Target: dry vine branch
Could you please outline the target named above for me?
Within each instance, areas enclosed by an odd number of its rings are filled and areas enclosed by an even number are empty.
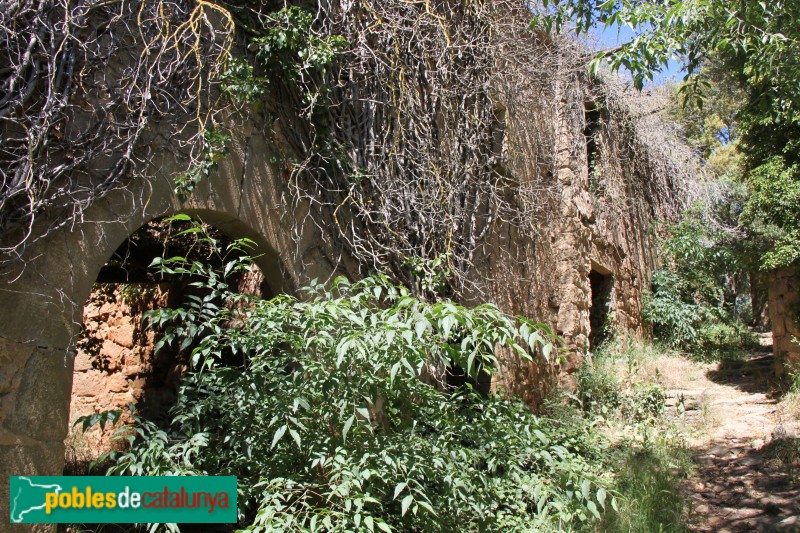
[[[292,163],[292,213],[303,204],[311,210],[310,217],[324,234],[333,220],[335,237],[329,240],[329,256],[336,258],[343,254],[356,258],[366,271],[374,268],[390,272],[403,282],[419,288],[422,278],[445,273],[450,288],[459,294],[476,290],[473,263],[476,253],[499,224],[511,224],[528,234],[535,234],[557,202],[559,185],[554,178],[561,106],[576,103],[563,96],[571,83],[577,93],[596,85],[585,80],[588,51],[567,39],[550,40],[528,29],[532,6],[520,1],[419,2],[366,0],[360,3],[319,2],[312,31],[320,36],[343,35],[348,45],[325,75],[301,77],[279,91],[273,112],[280,120],[280,137],[286,140],[285,159]],[[671,158],[653,155],[624,102],[625,95],[611,83],[598,82],[596,88],[614,111],[606,131],[620,143],[609,155],[626,159],[621,176],[628,193],[648,200],[648,216],[670,216],[688,173]],[[447,270],[426,271],[416,257],[432,261],[445,257]]]
[[[220,106],[214,91],[215,81],[226,62],[233,43],[234,22],[226,9],[206,1],[172,0],[141,2],[40,0],[0,1],[0,138],[0,236],[2,240],[1,271],[17,266],[29,244],[79,220],[84,209],[114,187],[124,186],[131,179],[147,179],[147,162],[155,145],[184,154],[188,165],[199,156],[197,140],[215,123]],[[156,143],[158,124],[172,129],[166,143]],[[46,227],[35,227],[36,221],[46,211]]]
[[[146,163],[155,150],[171,149],[183,154],[188,166],[201,162],[204,133],[218,127],[224,101],[216,89],[219,78],[231,77],[230,55],[244,57],[246,78],[226,93],[245,99],[261,99],[266,119],[289,176],[286,213],[303,210],[326,238],[327,253],[334,263],[343,255],[355,259],[364,272],[378,268],[423,292],[431,292],[430,279],[438,279],[457,294],[475,291],[474,260],[492,233],[503,224],[534,236],[560,198],[555,166],[564,105],[582,104],[584,94],[572,99],[564,95],[597,90],[609,110],[607,154],[627,161],[609,181],[648,200],[648,217],[672,213],[687,173],[666,154],[656,154],[613,83],[585,81],[586,50],[563,38],[548,39],[528,29],[533,6],[523,0],[385,0],[298,2],[247,1],[234,3],[176,0],[131,4],[124,2],[0,1],[0,35],[8,46],[0,59],[0,173],[0,232],[6,245],[0,267],[9,267],[31,241],[79,218],[85,208],[111,188],[146,177]],[[35,218],[47,209],[51,226],[31,235]],[[170,147],[158,141],[155,124],[171,126]],[[240,35],[234,47],[234,26]],[[245,86],[246,98],[235,92]]]

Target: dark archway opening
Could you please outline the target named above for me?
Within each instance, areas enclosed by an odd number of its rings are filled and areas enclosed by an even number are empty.
[[[135,404],[138,413],[153,421],[166,420],[168,408],[174,403],[191,348],[180,350],[176,347],[154,350],[161,332],[146,328],[144,318],[149,311],[164,307],[182,307],[188,298],[203,298],[205,289],[197,286],[191,275],[165,274],[150,266],[156,258],[184,257],[191,261],[200,261],[219,271],[230,258],[214,252],[225,249],[234,240],[214,227],[200,223],[203,229],[202,238],[188,230],[199,223],[185,220],[157,219],[143,226],[121,244],[100,271],[84,308],[81,335],[76,345],[70,413],[70,428],[65,444],[65,474],[87,474],[91,463],[102,454],[122,447],[124,441],[114,438],[115,432],[129,420],[125,416],[111,426],[97,427],[85,432],[78,420],[105,412],[125,409],[131,404]],[[275,295],[262,272],[254,265],[252,270],[238,273],[227,281],[236,292],[269,298]]]
[[[604,342],[608,339],[611,334],[611,324],[610,324],[613,289],[613,277],[610,272],[603,273],[597,270],[592,269],[589,276],[591,295],[591,303],[589,317],[590,328],[589,341],[590,350],[595,350]]]
[[[487,398],[491,392],[491,388],[492,378],[490,374],[484,370],[480,370],[475,378],[470,378],[466,372],[460,367],[446,367],[445,381],[447,390],[451,392],[468,385],[475,391]]]

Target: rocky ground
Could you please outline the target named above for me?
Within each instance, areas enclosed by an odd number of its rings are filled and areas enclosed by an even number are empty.
[[[673,363],[677,368],[665,368],[660,372],[670,381],[669,408],[678,423],[685,426],[690,450],[697,466],[695,475],[687,481],[686,488],[693,502],[690,522],[694,530],[703,532],[800,531],[800,431],[797,418],[800,411],[800,401],[795,397],[781,397],[777,392],[772,373],[773,357],[766,351],[756,351],[747,360],[705,364],[686,361]]]

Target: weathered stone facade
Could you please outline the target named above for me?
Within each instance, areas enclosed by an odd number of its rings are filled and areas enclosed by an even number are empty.
[[[232,152],[220,169],[203,182],[186,204],[174,197],[170,177],[173,166],[167,158],[154,168],[154,180],[118,189],[84,212],[84,221],[40,244],[18,279],[4,281],[0,328],[2,343],[0,374],[0,463],[5,481],[10,474],[59,473],[64,461],[64,437],[81,404],[77,398],[73,415],[69,410],[73,379],[78,390],[99,378],[83,358],[74,355],[85,302],[101,267],[127,237],[149,220],[178,212],[197,213],[232,237],[250,237],[258,244],[259,263],[274,293],[290,291],[314,278],[327,279],[335,267],[319,250],[320,235],[308,234],[297,241],[292,238],[290,220],[304,213],[285,213],[279,198],[284,187],[283,172],[267,163],[269,140],[251,127],[242,127]],[[632,176],[616,182],[604,177],[606,194],[592,194],[587,162],[583,92],[573,91],[561,95],[556,173],[546,195],[542,196],[547,216],[526,235],[520,227],[498,225],[476,264],[476,277],[486,281],[484,295],[508,312],[525,314],[550,325],[566,341],[568,368],[576,366],[589,348],[592,319],[592,275],[607,276],[610,312],[606,317],[614,329],[641,335],[641,298],[653,265],[650,225],[659,209],[632,185]],[[540,399],[549,368],[508,359],[496,383],[534,403]],[[98,330],[105,330],[104,346],[113,361],[141,356],[122,317],[103,314],[102,307],[94,311]],[[97,404],[121,401],[137,395],[125,372],[134,372],[133,366],[108,377],[105,392],[96,391]],[[514,125],[509,126],[507,151],[513,146]],[[0,487],[0,499],[7,498],[7,480]]]
[[[768,287],[769,300],[768,304],[769,314],[772,326],[773,347],[777,364],[776,369],[780,375],[788,371],[800,372],[800,272],[796,269],[783,269],[769,274]]]
[[[649,288],[650,276],[658,261],[657,223],[673,217],[682,195],[677,182],[663,184],[668,189],[661,193],[648,189],[646,166],[637,168],[625,162],[631,156],[617,144],[608,124],[602,124],[591,143],[587,129],[589,118],[587,102],[591,87],[579,74],[567,72],[560,85],[557,125],[556,174],[542,195],[546,216],[524,236],[518,227],[501,226],[491,238],[477,269],[486,278],[489,289],[485,294],[507,312],[523,314],[544,322],[564,339],[566,363],[559,368],[561,372],[571,373],[601,340],[613,335],[641,338],[648,334],[647,325],[642,321],[643,296]],[[515,363],[497,378],[497,385],[520,395],[536,405],[546,393],[546,368]],[[524,143],[518,140],[512,123],[508,129],[506,150],[525,149]]]
[[[233,141],[230,155],[214,174],[205,179],[186,202],[176,197],[171,176],[180,168],[168,153],[153,165],[153,179],[115,189],[84,212],[82,221],[36,244],[16,275],[0,280],[0,497],[0,501],[8,501],[9,475],[60,474],[64,465],[64,440],[68,432],[76,343],[79,338],[84,305],[101,268],[128,237],[149,221],[182,212],[198,216],[233,238],[252,238],[258,251],[257,263],[266,277],[272,293],[290,292],[311,278],[328,279],[332,266],[317,253],[317,236],[300,235],[299,243],[292,238],[290,218],[296,215],[282,210],[280,198],[285,183],[281,171],[268,164],[269,145],[264,135],[253,132],[253,126],[244,124]],[[8,509],[4,504],[0,509],[0,523],[9,523]]]
[[[144,311],[167,305],[169,284],[152,286],[126,285],[127,293],[119,286],[95,286],[83,311],[83,331],[78,342],[74,361],[72,393],[69,414],[69,434],[66,441],[66,461],[75,471],[80,471],[88,461],[94,460],[102,453],[119,447],[112,439],[116,427],[128,420],[123,417],[116,426],[102,429],[97,425],[86,433],[77,423],[80,418],[105,411],[121,410],[130,404],[139,404],[148,394],[148,400],[163,403],[155,395],[169,393],[168,387],[171,381],[176,385],[179,378],[173,365],[160,373],[155,369],[153,360],[154,332],[144,330],[142,322]]]
[[[175,399],[182,374],[187,369],[186,360],[172,350],[155,351],[158,332],[146,326],[146,314],[149,310],[178,305],[186,287],[179,279],[153,284],[95,284],[83,311],[83,328],[76,346],[73,374],[72,394],[69,412],[69,433],[65,442],[67,467],[74,472],[85,472],[89,462],[95,459],[101,454],[122,447],[122,442],[114,438],[118,428],[129,421],[128,405],[136,405],[142,414],[163,416]],[[257,268],[240,273],[236,282],[240,293],[269,297],[262,271]],[[83,417],[114,410],[122,411],[122,417],[114,426],[108,425],[102,428],[96,425],[86,433],[78,422]]]
[[[169,152],[152,164],[152,179],[115,188],[83,212],[81,220],[32,246],[17,276],[0,280],[0,501],[8,501],[8,475],[59,474],[64,466],[64,439],[72,422],[80,415],[141,398],[150,372],[147,356],[152,340],[135,327],[136,313],[95,299],[83,310],[102,267],[129,236],[151,220],[178,213],[197,215],[233,238],[247,237],[255,241],[257,261],[273,294],[291,292],[315,278],[326,281],[335,271],[352,275],[358,271],[347,257],[330,258],[326,221],[299,225],[306,214],[303,204],[288,209],[283,201],[290,171],[275,162],[274,143],[280,141],[280,128],[261,119],[249,119],[235,126],[230,154],[185,201],[175,195],[172,177],[183,169]],[[582,77],[583,69],[567,68],[554,74],[551,109],[531,109],[531,117],[508,115],[504,141],[497,146],[505,165],[519,180],[541,180],[542,194],[533,199],[538,216],[523,224],[497,222],[474,258],[474,277],[481,289],[465,300],[494,302],[506,312],[524,314],[548,325],[565,340],[566,365],[561,368],[505,358],[495,384],[537,404],[554,372],[576,368],[601,329],[642,336],[641,299],[654,264],[651,224],[666,212],[667,198],[646,189],[647,177],[622,164],[631,154],[614,145],[607,130],[597,134],[608,141],[592,148],[587,140],[587,94],[592,87]],[[555,142],[554,165],[536,160],[541,147],[525,137],[531,128],[519,127],[527,120],[553,122]],[[101,357],[109,362],[106,370],[96,368],[87,354],[75,351],[82,324],[101,342]],[[498,92],[498,108],[524,110],[526,102],[515,106],[503,104],[512,95]],[[592,149],[603,162],[594,169],[590,163]],[[9,523],[6,508],[0,507],[0,523]]]

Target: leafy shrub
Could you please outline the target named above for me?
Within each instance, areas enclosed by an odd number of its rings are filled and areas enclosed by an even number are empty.
[[[460,367],[471,377],[495,367],[498,345],[526,359],[550,357],[555,341],[546,328],[523,318],[511,319],[489,304],[468,309],[448,301],[425,303],[378,275],[353,284],[339,278],[328,291],[319,285],[306,290],[302,301],[285,295],[268,301],[231,293],[223,276],[203,265],[176,258],[160,263],[167,273],[191,274],[209,295],[193,297],[185,308],[153,312],[151,324],[166,328],[165,342],[191,350],[191,371],[185,375],[170,423],[163,427],[138,417],[128,452],[115,454],[111,474],[190,475],[237,475],[239,480],[239,523],[248,531],[514,531],[545,527],[566,528],[597,518],[607,503],[613,503],[599,466],[580,457],[581,437],[534,415],[527,407],[512,399],[478,394],[469,385],[453,390],[440,382],[444,367]],[[241,260],[228,262],[225,274],[245,267]]]
[[[623,397],[622,410],[628,418],[635,420],[646,420],[652,418],[656,418],[662,415],[664,410],[667,397],[665,391],[661,386],[655,383],[641,383],[634,387],[632,391]]]
[[[753,247],[740,241],[735,232],[723,229],[735,225],[742,210],[740,203],[729,198],[710,206],[698,205],[685,213],[682,220],[667,229],[668,235],[662,247],[664,267],[653,273],[650,293],[646,299],[643,311],[644,318],[652,324],[655,337],[673,347],[707,358],[731,357],[739,354],[742,348],[751,348],[756,339],[746,325],[754,320],[750,303],[750,273],[760,268]]]
[[[666,400],[666,394],[664,390],[658,383],[648,382],[624,382],[611,371],[600,365],[590,362],[583,365],[577,373],[577,385],[573,398],[584,411],[601,415],[605,417],[618,417],[625,420],[635,422],[658,418],[663,412]]]
[[[707,358],[720,359],[735,359],[740,357],[743,349],[751,349],[759,345],[756,335],[741,323],[736,321],[720,322],[707,323],[699,330],[699,353]]]
[[[666,270],[658,270],[653,273],[651,284],[652,292],[646,300],[642,316],[653,325],[655,337],[665,340],[673,346],[692,345],[697,343],[699,339],[698,328],[707,314],[705,309],[700,305],[687,301],[685,294],[688,290],[687,281],[681,278],[677,273]]]
[[[598,427],[603,429],[597,432],[606,438],[592,441],[593,449],[580,452],[588,459],[604,465],[615,474],[612,490],[616,497],[617,507],[603,515],[599,524],[594,524],[595,530],[612,532],[689,531],[685,524],[686,501],[679,479],[690,472],[692,461],[684,449],[682,438],[665,415],[666,395],[658,372],[648,371],[648,366],[661,357],[672,357],[655,346],[639,344],[617,338],[609,340],[577,373],[577,386],[572,403],[583,416],[570,415],[569,406],[557,406],[558,418],[574,428]]]
[[[610,373],[601,371],[591,362],[585,362],[576,373],[576,387],[575,398],[581,407],[588,411],[603,406],[607,409],[614,409],[620,406],[621,398],[621,387],[618,379]]]
[[[653,327],[654,336],[673,347],[692,352],[698,356],[708,358],[719,358],[737,356],[741,349],[753,347],[756,343],[755,335],[739,320],[724,310],[700,303],[695,299],[692,286],[684,275],[667,270],[656,270],[653,275],[651,284],[652,289],[645,301],[643,316]]]
[[[754,233],[766,241],[761,260],[764,269],[786,268],[800,261],[800,204],[800,164],[790,164],[781,156],[774,156],[752,170],[748,177],[751,194],[742,214],[742,221],[749,226]],[[789,143],[790,153],[797,150],[797,143]]]

